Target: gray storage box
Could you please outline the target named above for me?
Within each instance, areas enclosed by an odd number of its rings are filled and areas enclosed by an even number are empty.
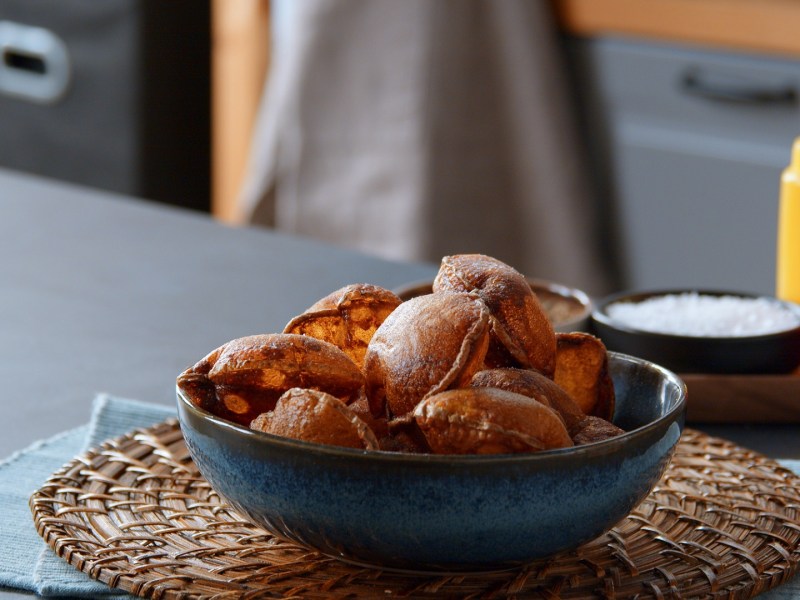
[[[210,10],[208,0],[0,0],[0,166],[202,210],[210,208]]]
[[[587,41],[573,41],[572,48],[593,140],[599,176],[605,183],[616,216],[623,267],[624,287],[639,289],[689,287],[726,289],[774,295],[778,196],[781,170],[788,164],[793,139],[800,134],[800,61],[683,46],[604,38]]]

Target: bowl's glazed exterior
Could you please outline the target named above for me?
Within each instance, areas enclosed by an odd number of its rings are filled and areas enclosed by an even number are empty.
[[[605,532],[626,516],[647,495],[663,473],[681,435],[685,407],[685,386],[677,376],[649,362],[622,355],[611,355],[610,366],[617,396],[616,423],[628,431],[623,436],[586,446],[522,455],[468,456],[418,455],[361,451],[306,443],[252,431],[200,411],[178,392],[179,417],[187,445],[198,468],[214,489],[242,514],[269,531],[344,560],[387,568],[421,571],[453,571],[507,568],[574,547]]]

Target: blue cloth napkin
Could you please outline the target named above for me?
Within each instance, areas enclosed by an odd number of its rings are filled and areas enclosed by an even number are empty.
[[[134,598],[121,590],[110,588],[86,575],[55,555],[37,534],[28,504],[29,497],[54,472],[73,457],[111,438],[127,433],[131,430],[156,424],[175,414],[174,409],[149,403],[100,395],[94,401],[92,415],[88,424],[34,444],[0,463],[0,505],[4,512],[0,527],[0,587],[32,592],[45,596],[113,600]],[[800,596],[800,577],[795,577],[792,581],[760,596],[766,600],[797,600]],[[780,461],[796,473],[800,473],[800,461]]]
[[[0,506],[6,512],[0,526],[0,586],[34,592],[43,596],[115,599],[129,599],[133,597],[118,589],[113,589],[83,573],[55,555],[36,532],[27,499],[54,472],[73,457],[111,438],[127,433],[131,430],[156,424],[175,414],[174,408],[100,394],[94,401],[91,418],[88,424],[34,444],[26,449],[16,453],[0,464]]]

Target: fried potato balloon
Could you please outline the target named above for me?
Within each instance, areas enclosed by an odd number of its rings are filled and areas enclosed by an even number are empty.
[[[420,296],[404,302],[385,320],[375,333],[367,349],[364,366],[366,381],[366,391],[372,413],[376,416],[401,417],[414,409],[418,402],[428,395],[467,384],[483,363],[489,343],[489,313],[483,302],[472,295],[447,293]]]
[[[250,425],[251,429],[294,439],[330,445],[371,450],[377,450],[379,446],[374,431],[340,400],[329,394],[316,390],[293,388],[284,393],[278,400],[274,409],[255,418]]]
[[[556,345],[554,329],[536,296],[524,276],[508,265],[496,259],[478,254],[465,254],[444,257],[433,285],[434,293],[449,291],[477,294],[486,304],[491,315],[491,342],[486,361],[487,367],[510,367],[533,368],[550,377],[554,374]]]
[[[390,313],[403,301],[392,292],[380,287],[364,283],[345,286],[323,298],[290,321],[284,329],[284,333],[308,335],[332,343],[346,353],[359,368],[363,366],[363,362],[367,347],[374,333]]]
[[[600,417],[608,421],[613,420],[615,401],[614,387],[608,369],[608,356],[605,346],[600,339],[586,333],[575,332],[571,333],[558,333],[557,341],[556,367],[554,381],[568,392],[586,414]]]
[[[539,372],[527,369],[505,368],[499,368],[479,371],[470,382],[470,387],[493,387],[520,394],[531,398],[553,409],[562,419],[570,435],[577,431],[586,415],[565,390]]]
[[[218,348],[180,375],[177,380],[178,387],[183,390],[194,404],[216,415],[243,425],[248,425],[257,416],[272,409],[281,395],[290,389],[296,387],[322,390],[348,403],[356,399],[363,393],[364,377],[353,361],[333,344],[307,336],[288,334],[265,334],[234,339]]]
[[[553,410],[528,397],[495,388],[465,388],[443,392],[430,396],[418,404],[412,414],[434,452],[446,454],[497,454],[531,452],[573,446],[572,442],[562,421]]]

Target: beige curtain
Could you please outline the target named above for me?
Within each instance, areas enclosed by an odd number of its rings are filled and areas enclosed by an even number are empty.
[[[610,268],[601,258],[602,233],[593,228],[595,207],[569,98],[556,29],[548,2],[536,0],[289,0],[275,50],[273,67],[261,111],[242,205],[249,221],[355,248],[387,258],[436,261],[447,253],[480,252],[502,259],[527,275],[555,280],[598,294],[610,290]]]

